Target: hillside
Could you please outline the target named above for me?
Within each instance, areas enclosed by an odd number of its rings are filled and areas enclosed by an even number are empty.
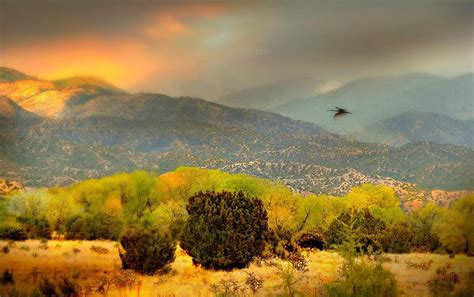
[[[447,79],[427,74],[411,74],[398,77],[378,77],[359,80],[347,84],[335,90],[310,98],[296,100],[272,109],[273,111],[292,118],[315,123],[332,132],[347,135],[362,129],[378,121],[385,120],[404,112],[424,112],[437,113],[459,119],[474,119],[473,90],[473,75],[469,74],[451,79]],[[332,113],[327,111],[336,106],[346,108],[354,114],[335,120]]]
[[[34,77],[28,75],[14,69],[9,68],[5,67],[0,67],[0,82],[2,83],[9,82],[13,82],[23,80],[34,79]]]
[[[387,120],[379,121],[369,126],[362,130],[352,134],[350,136],[358,141],[380,143],[396,146],[400,146],[409,142],[424,141],[428,141],[446,144],[453,144],[461,146],[474,147],[474,120],[459,120],[439,114],[415,112],[400,114]]]
[[[48,81],[35,78],[22,73],[15,70],[4,67],[0,69],[0,96],[6,96],[24,109],[41,116],[52,118],[61,118],[63,113],[70,106],[83,103],[90,99],[100,95],[113,95],[124,94],[125,92],[99,79],[84,77],[75,77],[67,79],[55,81]]]
[[[361,143],[330,133],[313,124],[292,120],[283,116],[267,112],[229,107],[199,99],[185,97],[173,98],[162,94],[134,94],[100,95],[68,105],[59,118],[36,116],[34,120],[24,120],[19,117],[0,127],[3,140],[0,144],[0,176],[21,182],[28,186],[67,184],[86,178],[102,176],[116,172],[142,169],[163,172],[181,165],[221,168],[230,168],[235,164],[255,161],[319,166],[337,170],[337,177],[353,170],[369,178],[384,177],[417,184],[422,187],[448,190],[471,189],[474,184],[474,175],[471,170],[474,160],[474,152],[467,148],[423,142],[415,143],[396,148],[381,145]],[[299,189],[333,192],[340,186],[329,177],[317,186],[311,186],[311,179],[305,179],[306,172],[297,170],[298,165],[285,168],[287,179],[300,178],[305,182]],[[359,184],[361,180],[356,174],[347,184]],[[277,174],[269,172],[261,176],[271,178]]]

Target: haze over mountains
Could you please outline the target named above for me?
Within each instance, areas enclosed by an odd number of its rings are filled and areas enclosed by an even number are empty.
[[[474,151],[469,148],[429,142],[417,142],[394,148],[385,145],[361,143],[329,132],[314,124],[290,119],[280,115],[262,111],[228,107],[200,99],[185,97],[175,98],[159,94],[129,94],[100,80],[79,78],[51,82],[37,79],[9,70],[2,74],[0,108],[0,177],[17,180],[27,185],[44,186],[67,184],[89,177],[95,177],[122,171],[141,169],[163,172],[182,165],[220,168],[234,172],[249,172],[264,177],[281,179],[299,190],[339,194],[351,185],[369,181],[389,182],[393,179],[416,184],[422,187],[455,190],[474,188]],[[50,102],[61,102],[60,108],[49,110]],[[336,181],[344,181],[344,187]]]
[[[396,146],[400,146],[410,142],[420,141],[420,140],[459,145],[461,146],[474,147],[474,120],[459,120],[441,114],[417,112],[409,112],[400,114],[388,119],[376,122],[368,126],[364,129],[350,135],[351,138],[365,142],[381,143]]]
[[[275,82],[248,88],[228,94],[217,99],[216,102],[222,104],[233,107],[249,108],[263,110],[269,110],[298,98],[303,98],[313,96],[322,93],[317,89],[321,87],[321,82],[316,81],[313,79],[307,77],[305,78],[297,78]]]
[[[474,120],[474,78],[472,73],[449,79],[427,74],[413,74],[396,77],[377,77],[354,81],[332,91],[313,97],[291,101],[271,110],[292,118],[315,123],[331,132],[345,135],[369,129],[377,122],[387,120],[402,113],[417,112],[441,114],[458,120]],[[354,113],[353,115],[340,118],[336,121],[332,118],[332,114],[326,111],[336,106],[345,108]],[[423,118],[427,121],[430,116],[425,114]],[[435,118],[428,120],[433,123]],[[429,141],[436,141],[435,137]],[[403,133],[409,133],[406,129]],[[449,139],[442,142],[450,142]]]

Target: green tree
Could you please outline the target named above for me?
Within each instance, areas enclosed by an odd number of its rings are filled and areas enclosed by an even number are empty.
[[[214,192],[198,193],[190,198],[187,206],[188,216],[181,238],[181,247],[192,256],[195,262],[200,264],[207,268],[222,269],[242,268],[247,266],[255,256],[261,255],[265,245],[265,236],[268,231],[268,220],[267,213],[261,200],[249,197],[240,192],[222,192],[218,193]]]

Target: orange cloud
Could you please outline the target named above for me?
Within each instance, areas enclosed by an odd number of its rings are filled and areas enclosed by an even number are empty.
[[[161,9],[152,19],[145,20],[137,27],[119,36],[115,35],[104,38],[96,34],[63,37],[5,49],[0,54],[0,65],[8,66],[38,77],[51,80],[74,76],[94,76],[99,77],[119,87],[130,90],[139,90],[143,87],[147,90],[168,93],[172,94],[177,81],[181,81],[195,76],[205,62],[206,52],[210,50],[202,46],[203,42],[215,34],[218,28],[210,27],[201,28],[202,21],[214,16],[220,15],[229,9],[229,5],[185,5]],[[135,32],[144,32],[145,36]]]
[[[147,80],[151,75],[161,77],[165,80],[170,78],[189,75],[193,64],[189,56],[177,49],[167,48],[156,49],[138,40],[105,40],[97,38],[85,37],[87,38],[61,39],[31,45],[27,47],[15,48],[4,51],[0,59],[0,64],[12,67],[31,74],[47,79],[57,79],[76,75],[100,77],[122,88],[132,88]]]

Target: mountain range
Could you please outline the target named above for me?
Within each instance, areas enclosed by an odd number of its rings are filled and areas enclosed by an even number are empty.
[[[441,114],[417,112],[409,112],[407,113],[402,113],[388,119],[376,122],[357,132],[350,134],[350,137],[359,141],[381,143],[396,146],[400,146],[408,143],[422,140],[439,143],[452,144],[469,147],[474,147],[474,120],[459,120]]]
[[[474,188],[474,151],[469,148],[425,141],[411,143],[398,147],[358,142],[330,132],[314,124],[263,111],[230,107],[190,97],[170,97],[165,95],[144,93],[130,94],[98,79],[90,78],[73,78],[56,81],[46,81],[2,69],[0,76],[0,178],[18,181],[28,186],[66,185],[85,178],[102,176],[116,172],[140,169],[163,172],[182,165],[218,168],[229,171],[241,170],[243,164],[252,163],[254,173],[263,177],[280,179],[300,190],[322,193],[334,193],[345,192],[338,180],[346,181],[344,187],[367,180],[398,180],[404,183],[414,183],[426,189],[460,190]],[[325,178],[324,171],[331,172]],[[285,168],[277,172],[275,168]]]
[[[371,127],[377,125],[382,121],[395,117],[403,113],[420,113],[439,114],[459,120],[474,120],[474,77],[472,73],[452,78],[445,78],[427,74],[417,73],[401,76],[368,78],[350,82],[334,90],[312,97],[290,101],[271,110],[275,112],[296,119],[314,123],[331,132],[346,135],[372,129]],[[335,105],[349,110],[353,114],[333,120],[333,114],[327,110],[334,109]],[[433,123],[436,119],[437,115],[428,120],[429,115],[424,114],[423,119]],[[409,133],[408,128],[402,133]],[[423,140],[419,138],[415,140]]]

